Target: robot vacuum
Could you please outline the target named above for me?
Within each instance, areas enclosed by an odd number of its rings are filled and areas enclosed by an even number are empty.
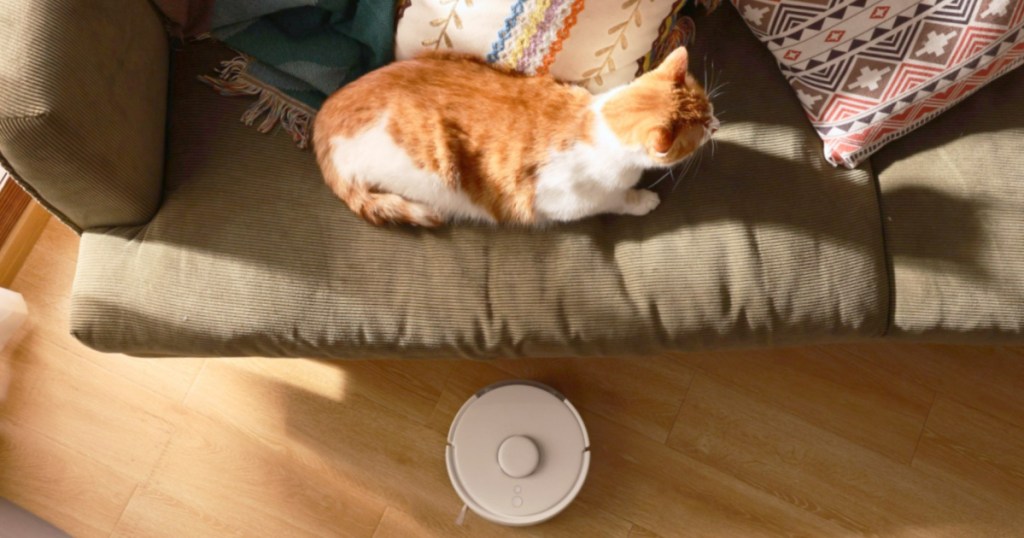
[[[589,440],[585,426],[578,412],[564,396],[549,386],[534,381],[514,380],[492,384],[473,395],[458,412],[449,431],[446,450],[447,469],[454,488],[467,507],[484,519],[504,525],[521,526],[537,524],[554,517],[571,503],[583,485],[590,463]]]

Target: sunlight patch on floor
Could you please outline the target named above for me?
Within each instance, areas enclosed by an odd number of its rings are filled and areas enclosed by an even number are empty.
[[[287,385],[332,401],[342,401],[345,397],[347,380],[344,370],[337,365],[321,361],[298,359],[269,359],[240,358],[218,360],[231,368],[271,381]]]

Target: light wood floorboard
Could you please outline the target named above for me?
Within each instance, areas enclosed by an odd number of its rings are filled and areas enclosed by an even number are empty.
[[[345,361],[242,359],[142,359],[90,351],[68,335],[67,325],[78,238],[52,219],[12,285],[29,303],[32,319],[16,344],[0,356],[0,494],[77,536],[343,536],[366,537],[451,536],[598,536],[639,538],[685,536],[1024,536],[1024,348],[884,343],[600,359]],[[565,392],[580,410],[591,434],[592,472],[576,502],[550,523],[523,529],[498,527],[470,514],[462,527],[453,523],[461,505],[444,471],[444,439],[453,416],[469,395],[490,382],[515,377],[537,378]]]

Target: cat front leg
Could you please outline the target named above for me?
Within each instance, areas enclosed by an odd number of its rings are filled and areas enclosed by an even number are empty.
[[[613,208],[612,212],[620,214],[624,214],[640,216],[648,214],[659,205],[660,201],[658,194],[649,190],[643,189],[631,189],[633,188],[622,191],[622,198],[617,207]]]

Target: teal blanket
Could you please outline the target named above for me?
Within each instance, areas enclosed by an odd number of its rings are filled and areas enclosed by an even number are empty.
[[[204,76],[203,80],[225,95],[248,95],[258,98],[242,118],[248,125],[258,122],[258,128],[265,133],[279,124],[290,133],[302,148],[307,144],[312,116],[326,97],[340,87],[368,72],[392,61],[395,26],[395,0],[154,0],[167,17],[173,32],[183,37],[209,36],[220,40],[243,55],[225,62],[216,76]]]

